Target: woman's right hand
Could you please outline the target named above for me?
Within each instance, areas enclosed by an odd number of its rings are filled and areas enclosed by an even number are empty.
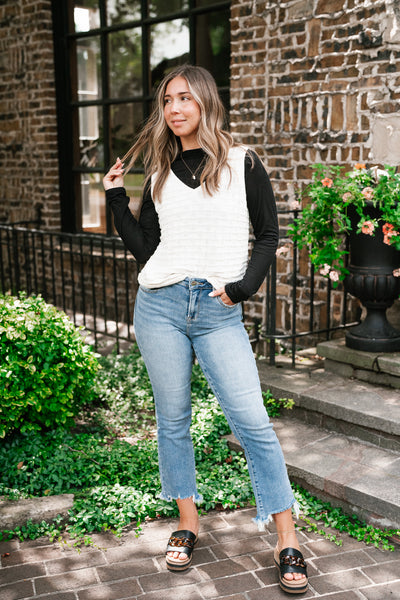
[[[103,179],[103,185],[105,190],[107,190],[116,187],[124,187],[124,173],[123,164],[119,157],[110,169]]]

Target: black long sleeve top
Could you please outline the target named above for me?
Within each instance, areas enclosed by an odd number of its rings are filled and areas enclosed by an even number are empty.
[[[241,280],[226,284],[225,290],[231,301],[236,303],[246,300],[258,290],[274,257],[278,243],[279,233],[275,199],[269,178],[261,161],[254,151],[248,150],[245,159],[245,181],[247,206],[255,240],[246,271]],[[113,188],[106,191],[106,199],[112,210],[116,229],[128,250],[133,254],[139,264],[145,263],[154,252],[160,242],[160,230],[158,217],[152,198],[150,184],[144,190],[140,216],[137,221],[128,207],[129,200],[123,187]],[[205,154],[202,148],[183,152],[183,161],[180,155],[172,164],[171,168],[175,175],[186,185],[194,189],[200,185],[199,177]],[[196,173],[196,180],[192,178],[192,173]]]

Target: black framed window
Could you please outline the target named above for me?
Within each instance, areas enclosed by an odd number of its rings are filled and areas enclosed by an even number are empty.
[[[189,63],[203,66],[212,72],[217,82],[223,102],[229,108],[230,30],[230,2],[211,0],[69,0],[65,2],[53,1],[53,11],[60,150],[60,174],[63,230],[112,233],[112,217],[106,209],[101,179],[104,173],[116,158],[123,155],[132,144],[135,135],[150,111],[155,87],[166,73],[179,64]],[[125,177],[126,186],[133,203],[140,197],[144,173],[138,168]]]

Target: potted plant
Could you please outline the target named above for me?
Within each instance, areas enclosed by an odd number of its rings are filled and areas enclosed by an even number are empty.
[[[362,323],[346,332],[346,343],[349,347],[370,351],[400,351],[400,333],[391,327],[386,318],[386,310],[400,293],[400,176],[394,167],[387,166],[384,170],[376,166],[368,168],[363,164],[357,164],[352,171],[342,176],[340,167],[317,164],[313,166],[312,182],[301,194],[301,211],[289,229],[289,233],[300,249],[304,247],[309,248],[311,262],[322,275],[330,279],[335,288],[342,279],[347,291],[361,300],[367,311],[367,315]],[[346,236],[349,240],[350,255],[348,261],[345,240]]]

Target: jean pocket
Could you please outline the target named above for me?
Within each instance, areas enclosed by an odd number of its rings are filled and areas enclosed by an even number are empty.
[[[141,290],[146,293],[151,294],[157,293],[161,289],[160,287],[156,288],[149,288],[142,285],[140,285],[140,290]]]
[[[236,303],[232,305],[225,304],[222,300],[220,296],[216,296],[218,303],[225,308],[230,309],[232,309],[236,307],[237,305],[237,303]]]

